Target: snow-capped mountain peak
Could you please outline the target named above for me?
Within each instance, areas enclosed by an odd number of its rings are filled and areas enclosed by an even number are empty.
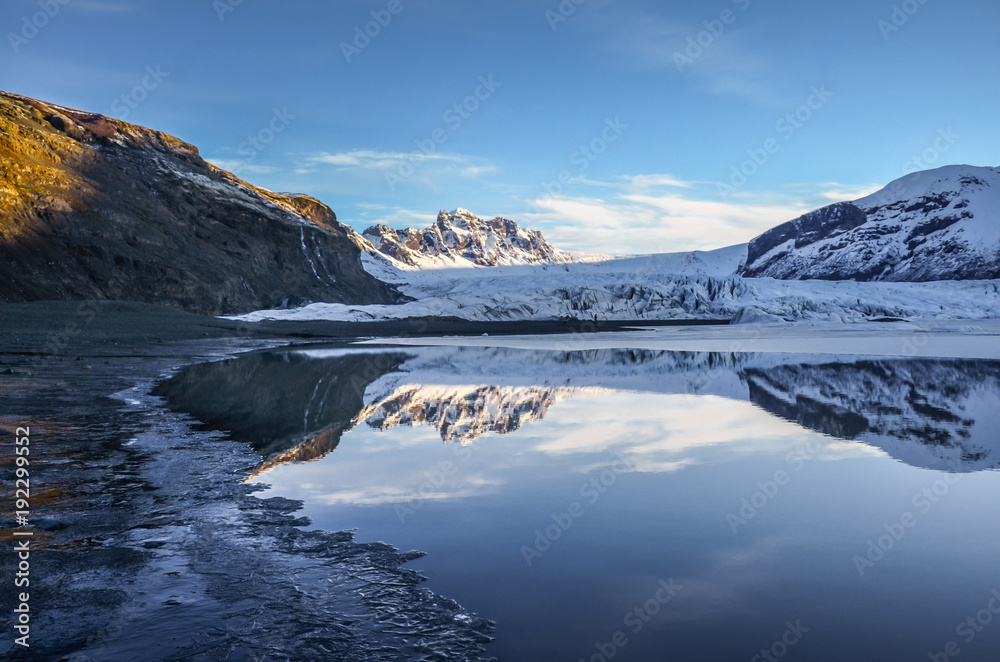
[[[855,201],[833,204],[773,228],[750,242],[747,262],[742,272],[744,276],[789,279],[912,281],[985,279],[1000,278],[1000,168],[955,165],[910,174],[891,183],[881,191]]]
[[[572,254],[553,248],[538,231],[521,228],[516,221],[498,216],[491,219],[482,218],[466,209],[459,208],[452,211],[441,210],[436,220],[430,227],[420,230],[409,228],[399,230],[382,225],[374,225],[365,230],[361,237],[370,242],[374,250],[403,265],[426,267],[457,266],[488,266],[568,262],[573,259]]]

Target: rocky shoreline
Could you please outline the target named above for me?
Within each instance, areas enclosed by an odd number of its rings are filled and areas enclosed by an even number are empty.
[[[289,342],[280,334],[242,329],[237,324],[134,304],[58,304],[0,306],[0,466],[13,478],[15,428],[30,425],[32,438],[31,648],[23,649],[8,636],[0,640],[0,654],[9,659],[116,660],[310,660],[481,659],[493,624],[464,611],[458,604],[420,587],[423,578],[403,565],[421,553],[401,553],[386,544],[356,544],[351,533],[307,530],[308,520],[295,515],[301,504],[283,499],[258,499],[242,481],[262,459],[250,447],[219,433],[197,430],[194,419],[168,411],[149,393],[156,383],[182,366]],[[1,525],[3,575],[12,577],[18,559],[12,554],[14,521],[7,515]],[[2,591],[0,607],[9,615],[14,607],[14,591]],[[5,617],[4,630],[11,631],[12,619]]]

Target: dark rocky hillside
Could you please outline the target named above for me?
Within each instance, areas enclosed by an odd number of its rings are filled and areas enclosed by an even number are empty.
[[[125,300],[164,304],[194,312],[228,314],[312,302],[393,303],[400,294],[363,271],[355,236],[326,205],[308,196],[275,194],[251,185],[204,161],[195,147],[169,135],[100,115],[72,110],[8,93],[0,93],[0,303],[46,300]]]

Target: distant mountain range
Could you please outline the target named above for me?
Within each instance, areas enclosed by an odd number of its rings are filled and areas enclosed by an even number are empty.
[[[833,204],[782,224],[758,236],[743,247],[745,258],[733,274],[754,278],[911,282],[1000,279],[1000,168],[949,166],[907,175],[874,194],[858,200]],[[515,221],[499,217],[487,221],[462,208],[452,212],[441,211],[434,225],[424,230],[395,230],[382,225],[371,226],[362,234],[375,250],[401,265],[431,268],[446,266],[488,266],[592,261],[598,258],[557,250],[538,231],[522,229]],[[698,265],[701,253],[684,254],[686,264]],[[678,264],[680,273],[695,275]]]
[[[382,225],[374,225],[365,230],[362,235],[376,251],[403,265],[420,267],[473,266],[491,267],[501,265],[569,262],[575,258],[573,254],[558,250],[551,246],[538,231],[522,229],[515,221],[500,217],[485,220],[465,209],[460,208],[451,212],[442,210],[433,225],[423,230],[409,228],[398,230]]]

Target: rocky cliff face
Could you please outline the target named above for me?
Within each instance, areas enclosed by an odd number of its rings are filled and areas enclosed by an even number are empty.
[[[6,93],[0,93],[0,301],[69,300],[128,300],[165,304],[200,313],[225,314],[313,302],[393,303],[400,295],[362,269],[356,237],[325,205],[307,196],[278,195],[251,185],[204,161],[196,148],[172,136],[99,115],[77,111]]]
[[[381,225],[371,226],[362,235],[377,251],[406,265],[415,266],[453,265],[464,266],[489,266],[563,262],[571,260],[570,255],[551,246],[538,231],[523,229],[515,221],[500,217],[487,220],[479,217],[464,209],[458,209],[452,212],[441,211],[435,223],[423,231],[410,228],[398,230]]]
[[[917,281],[983,279],[1000,278],[1000,168],[983,168],[968,166],[949,166],[908,175],[875,194],[856,201],[835,204],[776,227],[751,241],[742,275],[752,277],[871,281]]]

